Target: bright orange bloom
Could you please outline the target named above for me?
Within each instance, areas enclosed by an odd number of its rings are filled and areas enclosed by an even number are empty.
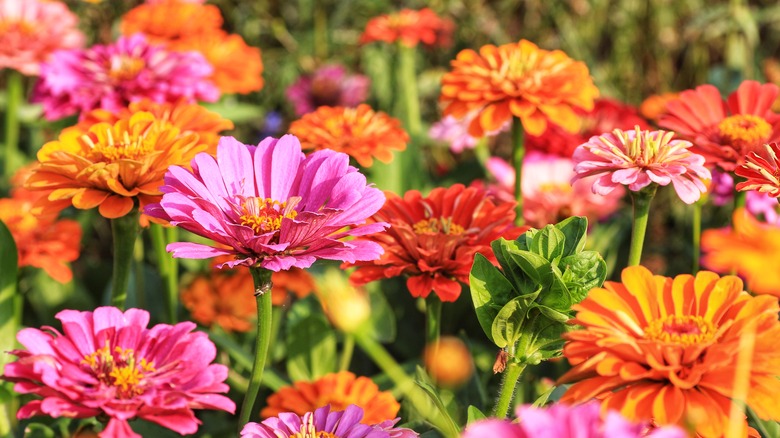
[[[120,26],[122,34],[127,35],[138,33],[143,33],[149,42],[158,43],[167,43],[173,40],[215,31],[219,30],[224,22],[218,6],[185,2],[174,0],[166,0],[166,1],[142,4],[128,11],[122,18]]]
[[[432,379],[442,386],[453,388],[459,387],[466,383],[471,377],[474,372],[474,364],[472,356],[466,344],[459,338],[452,336],[442,336],[438,342],[427,344],[423,355],[425,366],[431,376]]]
[[[260,413],[261,417],[266,418],[275,416],[282,412],[291,412],[301,415],[315,410],[320,407],[330,404],[332,411],[343,411],[347,406],[354,404],[362,408],[365,413],[361,421],[364,424],[376,424],[396,418],[400,405],[390,391],[379,391],[378,387],[370,378],[362,376],[356,377],[353,373],[346,371],[328,374],[313,382],[295,382],[293,386],[285,386],[267,398],[267,405]]]
[[[747,191],[754,190],[772,197],[776,198],[780,197],[780,159],[777,158],[780,151],[780,145],[777,143],[765,144],[766,158],[754,152],[745,157],[745,163],[735,170],[735,174],[747,179],[736,184],[736,189],[740,191]]]
[[[188,166],[193,157],[207,148],[194,133],[182,134],[180,129],[162,122],[149,112],[139,112],[113,123],[98,123],[91,126],[86,133],[76,128],[63,131],[58,140],[47,143],[37,154],[39,163],[26,183],[27,189],[48,191],[48,196],[38,201],[36,206],[44,214],[58,211],[70,205],[80,209],[89,209],[97,207],[101,215],[110,219],[122,217],[135,208],[143,208],[147,203],[158,202],[162,194],[159,190],[165,173],[171,165]]]
[[[404,9],[394,14],[384,15],[373,18],[367,23],[366,28],[360,39],[361,44],[379,41],[390,43],[398,42],[409,47],[414,47],[421,43],[430,46],[448,46],[451,42],[451,36],[454,29],[454,23],[450,20],[439,17],[435,12],[428,8],[418,10]]]
[[[745,279],[749,290],[758,294],[768,294],[780,296],[780,270],[776,269],[780,264],[780,227],[759,222],[744,208],[736,209],[733,215],[733,228],[715,229],[705,230],[702,236],[701,246],[704,253],[702,264],[709,269],[723,273],[735,272]]]
[[[330,149],[350,155],[363,167],[371,167],[375,158],[387,164],[393,159],[391,150],[404,150],[409,139],[408,134],[403,130],[400,121],[382,112],[374,112],[367,104],[362,104],[355,108],[321,106],[315,111],[307,114],[290,125],[289,133],[298,137],[304,150]]]
[[[275,272],[272,273],[272,304],[278,306],[286,303],[290,294],[298,298],[303,298],[316,290],[314,279],[306,270],[294,267],[287,270]]]
[[[621,283],[605,282],[604,288],[594,288],[580,304],[572,307],[578,312],[572,322],[584,327],[563,335],[567,340],[563,352],[573,367],[558,383],[573,383],[561,399],[563,403],[585,402],[594,398],[601,400],[604,409],[613,409],[634,420],[652,420],[659,424],[690,424],[701,437],[723,437],[729,422],[729,414],[737,387],[734,380],[740,376],[749,380],[746,402],[762,419],[780,420],[780,403],[776,396],[780,391],[780,351],[776,346],[780,331],[778,298],[766,295],[755,297],[743,291],[743,282],[736,276],[719,277],[716,273],[702,271],[695,276],[681,275],[674,278],[654,276],[642,265],[624,269]],[[737,356],[743,344],[742,336],[754,336],[755,342],[748,368],[738,365]],[[743,434],[748,431],[744,423]]]
[[[640,105],[639,111],[643,118],[657,122],[665,112],[667,103],[676,99],[679,97],[679,93],[673,92],[669,92],[647,97]]]
[[[572,133],[580,129],[580,122],[573,106],[590,112],[594,106],[594,100],[599,94],[584,63],[573,60],[560,50],[547,51],[526,40],[500,46],[488,45],[481,47],[478,53],[470,49],[462,50],[451,63],[453,70],[443,76],[440,100],[445,104],[444,115],[451,115],[457,118],[464,118],[477,112],[469,126],[469,134],[475,137],[482,137],[485,132],[496,131],[513,116],[519,117],[527,134],[539,136],[546,130],[549,122],[557,125]]]

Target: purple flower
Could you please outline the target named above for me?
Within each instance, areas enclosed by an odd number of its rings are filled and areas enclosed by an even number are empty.
[[[298,139],[290,134],[279,139],[267,138],[256,147],[245,145],[230,137],[223,137],[218,144],[216,159],[207,153],[198,154],[192,161],[192,172],[178,166],[171,166],[160,189],[164,194],[160,203],[147,205],[145,213],[212,240],[222,247],[216,248],[201,244],[186,242],[172,243],[166,248],[177,258],[208,258],[220,255],[233,255],[237,258],[219,266],[259,266],[274,271],[286,270],[292,267],[307,268],[318,258],[350,262],[375,260],[384,252],[377,243],[359,240],[343,241],[343,237],[363,235],[385,230],[387,223],[364,224],[367,219],[384,205],[385,197],[380,190],[368,185],[365,176],[349,165],[349,155],[325,149],[304,157]]]
[[[444,142],[449,144],[450,150],[454,153],[460,153],[467,149],[472,149],[476,146],[478,139],[468,134],[468,121],[464,121],[448,115],[432,125],[429,130],[429,137],[435,140]]]
[[[731,173],[722,171],[716,168],[711,173],[712,178],[709,184],[709,193],[714,205],[721,206],[733,201],[734,188],[735,184]]]
[[[300,116],[313,111],[320,106],[332,106],[355,107],[366,100],[370,81],[367,77],[359,74],[348,75],[344,67],[339,65],[329,65],[320,68],[311,75],[302,76],[286,90],[286,95],[293,105],[296,115]]]

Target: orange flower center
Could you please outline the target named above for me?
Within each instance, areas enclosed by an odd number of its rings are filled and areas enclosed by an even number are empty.
[[[538,189],[540,192],[549,193],[570,193],[574,190],[571,184],[555,182],[547,182],[549,183],[544,183],[539,186]]]
[[[253,229],[256,234],[261,234],[276,231],[280,229],[284,218],[294,219],[297,215],[297,211],[287,208],[287,202],[281,202],[268,198],[249,197],[242,204],[241,209],[243,214],[240,217],[241,225],[247,226]]]
[[[145,136],[140,136],[133,139],[127,131],[123,132],[123,137],[115,139],[113,131],[110,128],[106,130],[106,143],[100,141],[96,144],[89,135],[85,134],[81,138],[91,148],[94,159],[98,160],[102,158],[106,161],[112,162],[124,159],[137,160],[151,153],[154,149],[154,142],[149,141],[145,141]]]
[[[0,21],[0,34],[8,34],[13,32],[23,34],[21,35],[27,36],[35,34],[37,27],[34,23],[32,23],[25,21]]]
[[[116,82],[126,81],[134,79],[146,65],[142,59],[125,55],[119,55],[121,56],[112,57],[110,62],[109,77]]]
[[[645,329],[645,338],[647,339],[686,346],[703,343],[709,341],[714,335],[716,329],[713,323],[700,316],[690,316],[668,315],[667,317],[653,321]]]
[[[124,399],[130,398],[144,393],[143,379],[146,375],[156,371],[153,362],[147,362],[145,358],[137,359],[134,350],[126,349],[116,346],[112,352],[107,341],[105,346],[90,354],[85,356],[81,363],[88,365],[99,381],[107,385],[116,388],[118,397]]]
[[[419,235],[443,234],[450,235],[456,235],[463,234],[465,230],[463,227],[457,224],[453,223],[452,218],[430,218],[418,222],[413,225],[414,232]]]
[[[729,144],[743,155],[757,148],[768,140],[772,132],[772,126],[763,118],[755,115],[746,114],[742,115],[734,115],[727,118],[720,122],[717,127],[721,138]]]

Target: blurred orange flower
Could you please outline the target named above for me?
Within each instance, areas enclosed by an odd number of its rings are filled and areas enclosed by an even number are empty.
[[[356,377],[353,373],[346,371],[328,374],[313,382],[295,382],[293,386],[285,386],[267,398],[267,405],[260,413],[261,417],[266,418],[275,416],[282,412],[291,412],[301,415],[315,410],[320,407],[330,404],[332,411],[343,411],[347,406],[354,404],[362,408],[365,413],[361,421],[364,424],[376,424],[396,418],[400,405],[390,391],[379,391],[378,387],[370,378],[362,376]]]
[[[572,322],[584,328],[565,334],[564,354],[573,367],[558,383],[572,383],[560,401],[566,403],[585,402],[594,398],[601,400],[604,409],[613,409],[634,420],[652,420],[658,424],[690,424],[701,437],[723,437],[729,422],[729,414],[736,389],[735,378],[739,375],[749,378],[749,390],[745,401],[761,419],[780,420],[780,403],[775,396],[780,390],[780,351],[776,347],[780,329],[778,298],[770,296],[753,297],[743,290],[743,282],[735,276],[720,277],[715,273],[703,271],[694,276],[680,275],[674,278],[653,275],[644,266],[627,267],[622,274],[622,283],[605,282],[604,288],[593,288],[585,300],[572,308],[578,312]],[[748,368],[738,366],[737,355],[745,335],[756,339]],[[747,423],[742,423],[743,435],[747,433]]]
[[[451,36],[454,29],[454,23],[450,20],[441,18],[432,9],[424,8],[420,10],[405,9],[393,14],[383,15],[373,18],[367,23],[366,28],[360,39],[361,44],[379,41],[393,44],[397,41],[406,46],[414,47],[421,43],[428,46],[448,46],[451,42]]]
[[[744,278],[750,291],[759,294],[768,294],[780,296],[780,270],[774,268],[780,265],[780,227],[759,222],[745,208],[738,208],[733,215],[733,228],[715,229],[705,230],[702,236],[701,244],[704,255],[702,259],[702,264],[709,269],[723,273],[735,272]]]
[[[355,108],[321,106],[315,111],[307,114],[290,125],[289,133],[298,137],[304,150],[330,149],[350,155],[363,167],[371,167],[375,158],[387,164],[393,158],[391,150],[405,150],[409,137],[401,126],[400,121],[382,112],[374,112],[367,104],[362,104]]]
[[[177,39],[215,31],[220,29],[223,23],[221,12],[217,6],[172,0],[141,4],[130,10],[123,16],[120,25],[121,32],[125,35],[131,35],[137,33],[143,33],[151,43],[166,43]]]
[[[679,97],[679,93],[673,92],[661,93],[663,94],[652,95],[646,98],[641,104],[639,109],[640,114],[646,119],[657,122],[665,112],[667,103],[676,99]]]
[[[425,367],[432,379],[442,386],[452,388],[456,388],[466,383],[470,378],[474,372],[474,364],[472,356],[466,344],[459,338],[452,336],[442,336],[438,342],[427,344],[424,351],[423,356]]]
[[[443,76],[440,100],[445,104],[444,114],[460,118],[470,117],[476,112],[469,126],[469,134],[475,137],[482,137],[485,132],[496,131],[514,116],[520,119],[526,132],[531,135],[539,136],[547,129],[548,123],[553,123],[572,133],[580,129],[580,121],[573,108],[575,107],[590,111],[599,92],[594,84],[584,63],[573,60],[560,50],[547,51],[526,40],[500,46],[486,45],[480,48],[479,53],[470,49],[462,50],[451,63],[453,70]]]

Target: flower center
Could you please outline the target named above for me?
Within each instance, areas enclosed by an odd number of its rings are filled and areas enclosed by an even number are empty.
[[[268,198],[249,197],[242,203],[240,220],[241,225],[248,226],[257,234],[262,234],[279,230],[282,225],[282,220],[285,218],[294,219],[298,213],[293,209],[294,205],[288,206],[288,202],[281,202]]]
[[[9,21],[0,21],[0,34],[9,34],[14,32],[27,36],[35,34],[37,27],[35,24],[23,20],[17,21],[7,20]]]
[[[88,365],[98,379],[104,384],[116,388],[118,397],[124,399],[130,398],[144,393],[143,380],[146,375],[156,371],[153,362],[147,362],[145,358],[137,359],[133,349],[127,349],[116,346],[112,351],[107,341],[105,346],[90,354],[85,356],[81,363]]]
[[[645,338],[658,341],[686,346],[703,343],[709,341],[714,335],[716,329],[714,324],[700,316],[688,316],[668,315],[667,317],[653,321],[645,329]]]
[[[419,235],[443,234],[450,235],[459,235],[464,233],[464,228],[457,224],[453,223],[452,218],[431,218],[429,219],[425,219],[418,222],[413,225],[414,232]]]
[[[121,55],[110,58],[110,62],[108,75],[111,79],[116,82],[128,81],[134,79],[146,66],[145,62],[142,59],[125,55]]]
[[[556,182],[550,182],[539,185],[538,190],[539,192],[548,193],[560,193],[567,194],[573,192],[573,188],[571,184]]]
[[[101,141],[95,143],[88,134],[83,135],[81,138],[91,149],[95,159],[100,159],[101,157],[106,161],[112,162],[124,159],[134,160],[138,160],[152,152],[154,148],[154,142],[146,140],[145,136],[139,136],[132,139],[129,133],[125,131],[122,138],[115,138],[111,128],[106,130],[105,142]]]
[[[717,127],[721,138],[727,142],[742,155],[746,155],[750,151],[758,151],[759,146],[768,140],[772,132],[772,127],[764,118],[754,115],[746,114],[744,115],[734,115],[727,118],[720,122]]]

